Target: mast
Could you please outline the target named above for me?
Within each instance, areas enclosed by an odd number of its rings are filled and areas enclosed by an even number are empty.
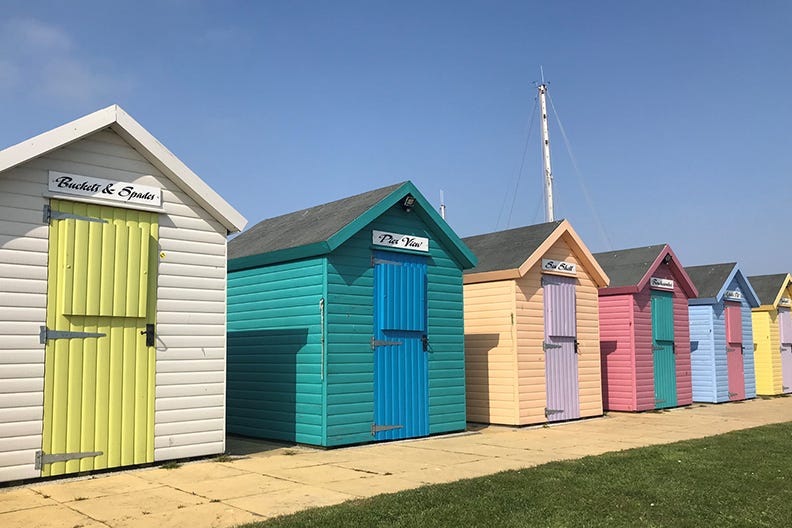
[[[446,207],[444,201],[444,195],[442,189],[440,192],[440,206],[439,210],[441,217],[441,218],[445,219],[446,215]]]
[[[546,209],[545,220],[548,222],[554,221],[553,204],[553,180],[550,157],[550,145],[549,138],[546,99],[547,85],[544,81],[543,72],[542,73],[542,82],[538,87],[540,103],[542,136],[543,162],[544,172],[545,201]]]

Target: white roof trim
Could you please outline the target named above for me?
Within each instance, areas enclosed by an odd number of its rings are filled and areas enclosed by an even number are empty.
[[[0,151],[0,173],[74,142],[105,128],[110,127],[181,189],[205,209],[231,232],[241,231],[247,223],[246,219],[137,122],[116,104],[88,115]]]

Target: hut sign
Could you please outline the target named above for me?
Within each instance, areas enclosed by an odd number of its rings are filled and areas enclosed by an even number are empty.
[[[724,298],[725,300],[736,301],[740,301],[743,299],[742,292],[738,290],[726,290],[724,294]]]
[[[779,301],[779,306],[788,306],[792,305],[792,299],[791,301],[789,297],[782,297]]]
[[[50,171],[48,190],[53,192],[138,204],[157,206],[161,206],[161,188],[142,185],[135,183],[115,181]]]
[[[372,235],[372,242],[376,245],[401,248],[424,252],[429,252],[429,238],[373,230]]]
[[[548,271],[562,274],[575,276],[577,273],[576,263],[546,259],[542,259],[542,271]]]
[[[674,281],[670,279],[666,279],[657,277],[651,277],[650,282],[650,287],[654,289],[674,290]]]

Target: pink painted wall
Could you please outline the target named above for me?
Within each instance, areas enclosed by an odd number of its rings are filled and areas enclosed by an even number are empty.
[[[599,296],[600,330],[600,343],[603,395],[603,407],[607,410],[635,411],[635,370],[633,349],[632,316],[632,295]]]
[[[636,294],[612,295],[601,295],[599,299],[603,390],[603,405],[606,410],[633,411],[651,410],[655,408],[653,351],[651,317],[650,289],[648,285]],[[661,264],[651,275],[674,280],[675,286],[673,296],[677,397],[678,406],[692,404],[692,390],[688,298],[667,266]]]

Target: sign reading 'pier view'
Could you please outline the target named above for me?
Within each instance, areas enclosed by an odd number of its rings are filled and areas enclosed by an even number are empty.
[[[53,171],[49,171],[49,191],[65,194],[104,199],[122,202],[154,206],[161,206],[162,193],[160,188],[142,185],[135,183],[108,180],[64,173]]]
[[[373,230],[372,235],[372,243],[376,245],[413,250],[416,251],[429,252],[429,239],[427,238],[401,234],[385,232]]]

